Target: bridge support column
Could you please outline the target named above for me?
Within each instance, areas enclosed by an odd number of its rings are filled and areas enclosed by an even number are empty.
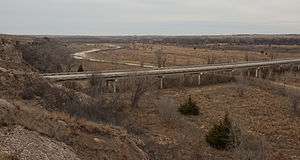
[[[108,87],[109,85],[109,81],[107,80],[105,80],[105,86]]]
[[[117,85],[118,79],[114,79],[113,82],[113,92],[116,93],[117,91]]]
[[[234,74],[235,70],[233,68],[230,72],[230,73],[231,78]]]
[[[244,70],[242,68],[240,71],[240,77],[244,77]]]
[[[202,85],[201,84],[201,76],[204,74],[202,73],[201,72],[198,76],[198,86]]]
[[[294,70],[294,65],[291,65],[290,70],[290,72],[293,72]]]
[[[160,89],[164,89],[164,76],[160,76]]]
[[[273,68],[269,68],[269,71],[268,78],[272,78],[273,72]]]
[[[260,78],[260,70],[259,66],[256,70],[255,75],[256,78]]]
[[[249,69],[247,71],[247,77],[250,77],[251,75],[251,73]]]
[[[285,70],[283,65],[281,65],[279,66],[280,70],[280,75],[285,74]]]

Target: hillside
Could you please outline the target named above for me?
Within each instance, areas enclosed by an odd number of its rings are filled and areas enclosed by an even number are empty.
[[[62,87],[60,87],[39,77],[37,70],[27,64],[22,57],[22,53],[17,49],[13,43],[3,44],[0,49],[1,65],[0,75],[1,79],[0,110],[1,123],[0,132],[0,151],[6,158],[25,159],[99,159],[147,159],[147,154],[140,149],[143,145],[140,140],[131,136],[124,129],[99,122],[95,123],[87,120],[82,116],[74,116],[80,114],[79,110],[68,113],[70,108],[66,108],[69,104],[63,104],[75,95],[88,98],[89,96],[74,92]],[[87,107],[83,99],[78,102],[81,107]],[[83,111],[86,117],[88,113]],[[61,98],[60,102],[57,98]]]

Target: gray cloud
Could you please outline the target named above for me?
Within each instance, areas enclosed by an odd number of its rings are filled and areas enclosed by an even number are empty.
[[[300,33],[300,5],[299,0],[274,0],[270,1],[260,0],[164,0],[25,0],[0,0],[0,33],[25,34],[79,34],[102,35],[146,34],[166,34],[170,35],[191,34],[226,34],[249,33]]]

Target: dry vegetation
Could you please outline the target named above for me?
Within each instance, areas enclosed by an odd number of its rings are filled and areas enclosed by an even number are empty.
[[[290,85],[299,84],[296,80],[298,72],[290,72],[269,77],[273,82],[266,80],[248,79],[233,77],[222,73],[206,74],[202,76],[201,87],[197,83],[197,75],[166,77],[165,82],[165,89],[159,90],[159,78],[147,77],[132,77],[126,80],[118,80],[117,93],[112,93],[112,84],[98,77],[93,77],[88,81],[54,83],[41,78],[37,72],[56,72],[72,70],[77,70],[79,64],[83,64],[84,70],[133,69],[142,67],[107,63],[73,60],[62,61],[61,57],[68,59],[73,52],[82,51],[98,48],[106,49],[107,44],[94,44],[93,40],[89,44],[79,43],[72,43],[63,41],[62,45],[52,39],[43,38],[21,43],[6,42],[1,46],[0,63],[0,159],[64,159],[153,159],[180,160],[185,159],[214,160],[218,159],[255,160],[271,160],[276,159],[297,160],[300,156],[300,115],[299,88]],[[215,63],[245,60],[246,56],[248,60],[259,60],[270,59],[269,55],[263,54],[259,51],[238,48],[226,49],[219,49],[204,47],[195,49],[189,45],[164,45],[140,43],[131,44],[127,42],[121,44],[124,48],[89,54],[90,57],[120,62],[140,63],[158,66],[167,66]],[[236,142],[231,147],[224,150],[215,149],[206,142],[206,137],[215,124],[220,123],[227,112],[231,123]],[[191,116],[181,114],[177,109],[186,104],[198,110],[198,114]],[[279,57],[289,57],[289,54],[278,53]],[[297,49],[293,49],[293,57],[298,57]],[[36,57],[36,61],[32,61],[31,56]],[[289,83],[285,87],[282,82]]]
[[[17,49],[21,52],[22,52],[22,56],[23,60],[43,73],[56,72],[67,72],[72,71],[73,67],[75,66],[74,61],[70,55],[75,51],[73,51],[66,47],[66,45],[61,42],[47,38],[42,38],[44,39],[37,39],[35,40],[31,43],[20,44],[16,45]]]
[[[248,61],[266,61],[274,59],[291,58],[300,58],[300,50],[298,47],[291,52],[286,52],[285,49],[293,46],[279,46],[273,47],[272,45],[269,49],[261,50],[251,50],[250,46],[248,50],[246,49],[237,49],[233,48],[225,49],[197,48],[172,45],[146,44],[137,43],[131,44],[122,44],[124,48],[117,50],[93,53],[86,54],[91,58],[98,59],[104,61],[111,62],[109,63],[102,63],[98,64],[94,63],[85,63],[87,70],[100,70],[103,66],[102,70],[121,69],[126,69],[139,68],[144,66],[163,67],[179,66],[194,65],[213,64],[218,63],[230,63]],[[136,64],[136,66],[127,65],[124,65],[129,63],[130,64]]]

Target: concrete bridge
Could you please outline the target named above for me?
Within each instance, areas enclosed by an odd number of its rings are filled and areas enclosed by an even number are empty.
[[[201,76],[205,73],[219,71],[235,71],[239,70],[243,71],[253,69],[255,69],[255,77],[259,77],[261,69],[265,68],[269,68],[277,66],[283,66],[288,65],[293,67],[297,67],[297,69],[300,69],[300,59],[284,59],[282,60],[278,60],[258,62],[247,62],[231,64],[220,64],[210,65],[192,66],[176,67],[156,69],[131,70],[129,71],[118,71],[92,72],[79,72],[57,73],[53,73],[41,74],[41,76],[47,79],[57,81],[81,80],[89,79],[93,76],[99,77],[115,83],[119,79],[125,79],[130,77],[149,76],[158,76],[161,80],[161,88],[163,88],[163,82],[164,76],[170,75],[185,74],[198,74],[198,80],[200,85],[201,81]]]

